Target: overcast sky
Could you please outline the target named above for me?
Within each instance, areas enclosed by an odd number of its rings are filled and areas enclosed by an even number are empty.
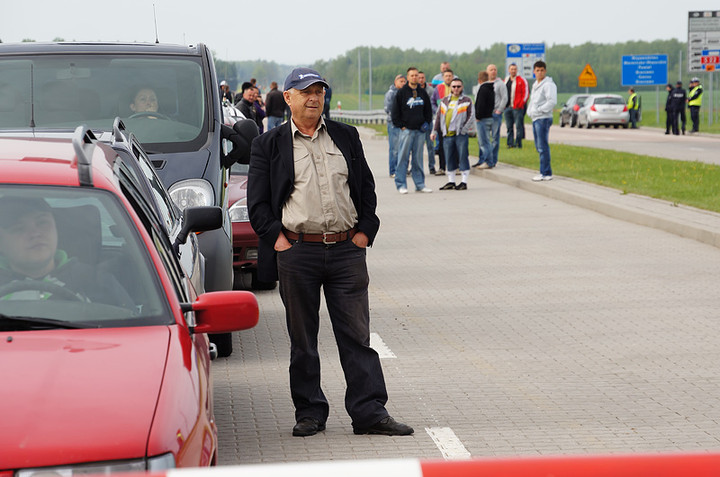
[[[717,0],[645,0],[561,1],[516,0],[488,2],[479,0],[415,1],[370,0],[311,2],[277,0],[250,2],[244,0],[223,2],[196,0],[33,0],[1,0],[0,39],[4,42],[18,42],[23,40],[50,41],[56,38],[72,41],[155,41],[153,4],[156,12],[158,36],[161,42],[186,44],[205,43],[214,51],[217,58],[230,61],[263,59],[289,65],[306,65],[318,60],[331,60],[358,46],[411,48],[443,50],[452,53],[470,52],[497,43],[535,43],[579,45],[586,42],[611,43],[635,40],[677,39],[687,41],[688,11],[720,9]]]

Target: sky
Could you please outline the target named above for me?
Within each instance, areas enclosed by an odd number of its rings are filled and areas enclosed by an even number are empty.
[[[37,41],[50,41],[59,38],[69,41],[109,41],[154,42],[156,38],[155,16],[157,20],[157,35],[161,43],[194,44],[202,42],[209,46],[216,58],[227,61],[266,60],[288,65],[309,65],[318,60],[331,60],[357,47],[391,47],[440,50],[450,53],[466,53],[498,43],[534,43],[579,45],[588,42],[608,44],[640,40],[646,41],[676,39],[687,42],[688,11],[720,10],[717,0],[680,1],[676,0],[606,0],[602,2],[517,0],[489,2],[478,0],[452,0],[445,2],[418,0],[414,2],[379,0],[308,2],[277,0],[253,2],[242,0],[225,2],[194,0],[37,0],[31,1],[1,0],[0,40],[7,43],[31,39]]]

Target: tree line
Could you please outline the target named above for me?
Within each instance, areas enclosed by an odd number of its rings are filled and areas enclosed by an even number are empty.
[[[546,46],[545,60],[548,65],[548,75],[553,77],[559,91],[567,93],[584,92],[585,88],[578,87],[578,78],[586,64],[590,64],[597,77],[598,83],[594,90],[600,92],[621,90],[622,57],[626,55],[656,55],[663,54],[668,56],[668,79],[672,84],[679,79],[687,84],[690,75],[686,72],[687,50],[686,43],[674,40],[639,41],[611,44],[586,43],[576,46],[561,44]],[[488,64],[496,64],[501,75],[505,73],[506,43],[496,43],[485,49],[478,48],[470,53],[450,54],[442,51],[422,50],[402,50],[398,48],[372,48],[371,54],[373,74],[372,79],[374,93],[387,90],[397,74],[404,74],[408,66],[417,66],[430,80],[438,71],[441,61],[449,61],[454,72],[467,84],[475,85],[479,71],[484,70]],[[350,93],[358,91],[358,52],[360,57],[360,79],[362,93],[367,95],[369,86],[368,69],[368,47],[358,47],[333,60],[316,62],[313,67],[325,75],[335,90]],[[682,78],[678,78],[680,54],[682,52],[683,69]]]
[[[506,43],[495,43],[487,48],[477,48],[472,52],[455,54],[434,50],[405,50],[395,47],[357,47],[334,59],[317,61],[310,66],[325,76],[335,92],[357,94],[359,81],[361,95],[369,94],[370,83],[369,66],[371,59],[372,69],[372,89],[374,94],[382,93],[388,89],[397,74],[404,74],[409,66],[414,66],[425,72],[429,81],[438,71],[441,61],[450,61],[453,72],[469,85],[475,85],[479,71],[484,70],[488,64],[496,64],[501,75],[505,73]],[[671,84],[679,80],[687,85],[691,76],[687,71],[687,44],[676,39],[669,40],[638,41],[610,44],[604,44],[589,42],[575,46],[564,44],[546,45],[546,61],[548,65],[548,72],[562,93],[577,93],[586,91],[578,86],[578,78],[586,64],[590,64],[597,77],[598,84],[593,92],[609,92],[622,90],[621,77],[621,58],[626,55],[654,55],[663,54],[668,56],[668,79]],[[243,82],[255,77],[266,92],[271,81],[277,81],[281,87],[285,78],[296,65],[284,65],[264,60],[233,62],[221,60],[215,54],[215,63],[219,80],[227,80],[233,90],[239,90]],[[655,87],[639,87],[638,90],[654,90]],[[682,55],[682,68],[677,67]],[[52,41],[64,41],[61,37]],[[33,42],[31,38],[22,42]]]
[[[370,86],[369,67],[370,59],[372,66],[372,92],[376,94],[385,92],[398,74],[404,74],[408,66],[414,66],[425,72],[429,81],[438,71],[441,61],[449,61],[453,70],[466,84],[475,85],[479,71],[484,70],[488,64],[496,64],[502,75],[505,68],[506,43],[495,43],[487,48],[478,48],[471,52],[454,54],[436,50],[405,50],[395,47],[357,47],[334,59],[317,61],[310,66],[320,72],[330,83],[334,92],[358,94],[358,81],[360,81],[360,92],[364,95],[368,94]],[[546,61],[548,65],[548,75],[552,77],[560,92],[567,93],[585,92],[578,85],[578,77],[588,62],[596,74],[598,83],[592,90],[598,92],[618,91],[624,89],[621,83],[622,55],[668,55],[668,81],[674,83],[678,80],[688,83],[690,75],[687,71],[687,43],[674,39],[670,40],[638,41],[610,44],[602,44],[589,42],[575,46],[564,44],[546,45]],[[242,82],[254,77],[262,85],[268,85],[272,81],[276,81],[282,86],[285,77],[294,66],[265,61],[226,62],[216,59],[216,67],[220,78],[239,88]],[[681,54],[683,63],[682,78],[678,66]],[[655,90],[654,86],[645,89]]]

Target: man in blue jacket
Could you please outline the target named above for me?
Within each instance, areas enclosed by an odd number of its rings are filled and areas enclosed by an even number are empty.
[[[407,194],[407,177],[403,172],[407,170],[409,160],[412,154],[411,173],[417,192],[428,193],[433,190],[425,186],[425,181],[423,159],[423,147],[425,143],[425,134],[432,126],[432,107],[430,98],[425,90],[419,86],[419,72],[417,68],[411,66],[407,71],[407,83],[396,94],[392,112],[392,121],[395,127],[400,129],[398,148],[398,162],[395,177],[395,184],[400,194]]]

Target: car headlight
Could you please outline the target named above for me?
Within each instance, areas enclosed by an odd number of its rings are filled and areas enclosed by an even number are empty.
[[[64,466],[24,469],[15,472],[15,477],[53,476],[64,477],[69,477],[83,475],[103,475],[113,473],[125,473],[151,471],[157,471],[175,468],[175,460],[173,454],[169,453],[164,455],[143,459],[82,464]]]
[[[210,206],[214,205],[214,196],[213,189],[209,182],[201,179],[190,179],[176,182],[170,187],[169,192],[172,199],[178,207],[182,210],[188,207],[203,206]]]
[[[232,222],[249,222],[249,215],[248,210],[245,199],[241,199],[231,206],[229,210],[230,217]]]

